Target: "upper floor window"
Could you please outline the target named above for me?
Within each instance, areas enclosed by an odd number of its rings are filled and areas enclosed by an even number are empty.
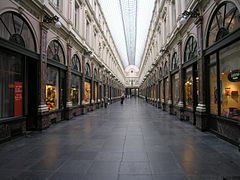
[[[75,53],[72,58],[72,69],[79,72],[81,71],[80,61],[77,55]]]
[[[98,77],[97,73],[98,75],[97,70],[98,69],[94,69],[94,78],[96,81]]]
[[[214,13],[213,17],[211,18],[210,25],[208,31],[208,36],[207,47],[210,46],[216,42],[223,38],[227,35],[231,33],[237,29],[240,28],[240,14],[238,9],[233,3],[229,2],[224,2],[218,7]]]
[[[185,50],[184,53],[184,62],[185,62],[195,59],[197,56],[197,43],[196,39],[192,36],[190,36],[186,44]]]
[[[77,1],[75,1],[75,13],[74,22],[74,26],[78,31],[79,29],[80,15],[80,7]]]
[[[86,41],[89,42],[90,42],[90,22],[87,18],[86,20]]]
[[[56,9],[61,11],[63,6],[62,5],[63,1],[62,3],[62,0],[51,0],[51,2]]]
[[[16,44],[32,51],[36,51],[36,45],[34,36],[32,31],[28,23],[27,22],[21,15],[14,12],[6,12],[0,15],[0,37],[4,39],[8,40]]]
[[[52,40],[48,46],[47,53],[47,58],[51,60],[58,61],[60,63],[65,65],[65,59],[63,49],[59,42],[57,40],[53,40],[53,42]]]

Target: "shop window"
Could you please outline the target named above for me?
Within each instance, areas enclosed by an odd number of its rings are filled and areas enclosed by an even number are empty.
[[[65,65],[65,60],[64,53],[62,47],[58,41],[57,40],[53,40],[53,42],[52,40],[48,46],[47,53],[47,57],[49,60],[53,60]]]
[[[77,55],[75,53],[72,58],[72,70],[79,72],[81,71],[81,68],[80,61]]]
[[[20,15],[14,12],[6,12],[0,15],[0,37],[4,39],[8,40],[18,45],[27,49],[35,52],[36,50],[36,46],[35,41],[32,30],[26,20]]]
[[[14,117],[23,115],[23,81],[22,60],[22,56],[17,54],[4,52],[0,49],[0,87],[1,85],[0,92],[0,118]]]
[[[240,14],[238,9],[237,8],[233,3],[229,2],[225,2],[221,4],[214,13],[214,14],[210,22],[210,25],[208,31],[208,37],[207,46],[211,46],[212,45],[216,42],[220,40],[226,36],[239,28],[240,28],[240,17],[239,19]]]
[[[72,81],[71,94],[71,98],[73,106],[79,105],[80,101],[80,77],[73,74],[72,75]]]
[[[172,94],[173,104],[176,105],[177,105],[177,104],[179,100],[179,81],[180,83],[179,78],[179,73],[177,73],[173,75],[172,78]]]
[[[52,67],[48,67],[47,70],[48,71],[47,76],[46,94],[46,103],[48,107],[49,110],[54,110],[58,109],[58,103],[59,87],[59,81],[58,83],[59,78],[59,74],[58,69]]]
[[[87,77],[91,77],[91,73],[90,66],[87,62],[86,64],[85,67],[85,74]]]
[[[168,78],[165,78],[164,81],[164,98],[165,104],[168,99],[168,88],[169,90],[168,85],[169,87],[168,82],[169,84]]]
[[[184,62],[190,61],[196,58],[197,56],[197,43],[196,39],[192,36],[190,36],[186,44],[186,47],[184,53]]]
[[[172,60],[172,68],[171,66],[172,70],[173,70],[177,69],[179,65],[178,58],[177,59],[177,55],[176,51],[173,55]]]
[[[220,112],[222,116],[225,116],[234,119],[240,120],[240,65],[239,56],[240,48],[240,44],[239,41],[236,45],[232,45],[224,49],[219,52],[220,77],[219,85],[220,89],[220,95],[221,107]]]
[[[210,67],[209,65],[210,73],[210,78],[209,76],[210,80],[210,113],[213,114],[218,115],[218,90],[217,75],[216,58],[216,54],[215,54],[211,56],[210,57]]]
[[[184,87],[185,91],[185,104],[187,108],[192,109],[193,107],[193,69],[194,68],[190,67],[186,69],[186,74]]]
[[[84,100],[86,104],[89,104],[90,103],[91,93],[91,86],[90,82],[86,81],[84,83]]]
[[[98,99],[98,83],[96,81],[94,84],[95,90],[94,91],[95,99],[94,97],[96,103]]]

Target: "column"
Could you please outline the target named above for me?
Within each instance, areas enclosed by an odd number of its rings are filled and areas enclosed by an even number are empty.
[[[68,42],[67,47],[67,60],[68,64],[67,71],[67,79],[66,83],[67,87],[66,93],[67,91],[66,98],[66,107],[68,108],[72,107],[71,94],[71,80],[72,82],[71,73],[71,68],[72,64],[71,60],[72,48],[70,44]]]
[[[39,87],[40,85],[39,99],[38,112],[41,113],[48,111],[48,108],[46,104],[46,92],[47,74],[47,39],[48,27],[46,26],[42,23],[43,24],[40,24],[41,37],[40,42],[40,65],[39,80],[40,78]]]
[[[81,89],[81,98],[82,102],[81,100],[81,105],[85,105],[84,96],[84,89],[85,75],[85,63],[86,59],[85,61],[86,56],[85,58],[86,54],[85,53],[87,52],[85,52],[82,56],[82,74]]]
[[[179,61],[180,62],[179,65],[179,84],[180,82],[179,87],[180,87],[179,90],[179,99],[178,106],[179,108],[183,108],[184,104],[183,101],[184,103],[184,91],[183,93],[184,85],[183,73],[182,66],[182,61],[183,57],[182,48],[182,41],[179,41],[178,44]]]

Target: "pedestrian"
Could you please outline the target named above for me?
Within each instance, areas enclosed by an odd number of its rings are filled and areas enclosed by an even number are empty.
[[[104,107],[107,108],[108,102],[108,97],[106,95],[104,98]]]
[[[121,98],[121,104],[123,104],[124,98],[125,94],[124,96],[124,93],[122,93]]]

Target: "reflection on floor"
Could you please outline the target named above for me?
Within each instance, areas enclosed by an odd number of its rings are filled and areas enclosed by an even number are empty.
[[[0,179],[48,179],[105,180],[176,180],[185,179],[222,180],[223,176],[236,178],[240,177],[240,154],[236,147],[222,140],[207,132],[201,132],[187,122],[182,122],[167,113],[153,107],[140,99],[131,98],[125,100],[123,105],[118,102],[110,106],[106,109],[100,109],[82,116],[77,117],[69,121],[64,121],[53,126],[41,133],[35,133],[28,137],[21,137],[15,140],[0,145]]]

